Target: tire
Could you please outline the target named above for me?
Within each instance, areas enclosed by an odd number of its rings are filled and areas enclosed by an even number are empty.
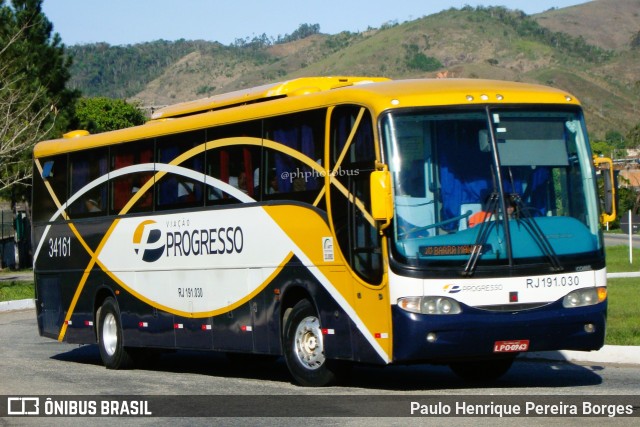
[[[285,316],[283,328],[283,340],[285,361],[290,372],[295,381],[303,386],[314,387],[326,386],[335,383],[338,379],[338,369],[325,359],[323,336],[319,318],[310,302],[306,300],[301,300]]]
[[[97,313],[98,321],[98,343],[101,358],[106,368],[111,369],[127,369],[133,367],[134,360],[131,354],[123,345],[123,335],[119,309],[117,303],[112,297],[107,297]]]
[[[505,358],[486,360],[462,362],[451,363],[449,366],[453,372],[465,381],[479,383],[491,382],[496,380],[503,376],[511,367],[516,357],[509,357]]]

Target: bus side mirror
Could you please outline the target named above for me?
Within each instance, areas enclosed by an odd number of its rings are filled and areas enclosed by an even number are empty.
[[[601,202],[602,208],[602,212],[600,220],[602,224],[614,221],[617,215],[617,200],[616,189],[617,185],[615,172],[613,168],[613,163],[611,159],[603,157],[594,157],[594,164],[599,173],[602,183],[603,192]]]
[[[383,221],[388,225],[393,216],[393,205],[391,187],[391,173],[387,170],[379,170],[371,173],[370,180],[371,206],[373,218],[378,221]]]
[[[614,211],[614,200],[613,189],[614,187],[611,176],[607,171],[603,171],[604,191],[604,213],[607,215],[611,215]]]

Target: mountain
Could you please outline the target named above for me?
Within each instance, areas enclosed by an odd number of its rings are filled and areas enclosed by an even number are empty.
[[[640,30],[640,0],[595,0],[576,6],[559,9],[554,9],[538,15],[534,15],[534,19],[541,25],[555,32],[562,32],[577,37],[583,37],[587,43],[606,49],[619,50],[629,49],[632,38],[637,35]]]
[[[540,83],[561,88],[574,94],[584,103],[591,137],[601,138],[609,131],[614,130],[624,134],[639,121],[640,97],[640,0],[597,0],[568,8],[554,9],[533,16],[499,7],[487,7],[452,9],[400,24],[391,24],[359,33],[322,34],[318,31],[294,33],[305,37],[289,37],[276,41],[261,37],[227,46],[214,42],[196,41],[156,42],[125,46],[110,46],[105,44],[72,46],[67,49],[74,57],[72,85],[88,96],[106,96],[139,100],[146,107],[156,107],[301,76],[338,74],[383,76],[396,79],[440,76],[500,79]],[[303,24],[303,28],[320,28]]]

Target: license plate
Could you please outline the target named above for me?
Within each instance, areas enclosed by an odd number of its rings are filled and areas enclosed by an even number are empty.
[[[494,346],[493,353],[519,352],[524,352],[528,351],[529,347],[529,340],[513,340],[509,341],[495,341]]]

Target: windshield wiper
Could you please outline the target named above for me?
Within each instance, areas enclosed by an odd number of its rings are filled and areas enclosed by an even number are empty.
[[[560,261],[551,244],[538,224],[533,217],[528,211],[519,195],[515,194],[510,196],[511,201],[514,205],[515,211],[518,215],[515,220],[523,224],[544,255],[548,258],[552,270],[557,272],[565,270]],[[499,202],[499,197],[497,193],[493,193],[490,197],[487,206],[487,213],[479,225],[479,231],[468,261],[462,273],[462,275],[467,277],[473,275],[478,261],[481,255],[489,236],[492,225],[500,223],[496,221],[491,221],[492,218],[498,218],[497,214]]]
[[[511,199],[515,206],[516,212],[518,215],[517,219],[525,225],[530,234],[536,242],[543,253],[549,260],[553,271],[562,271],[564,268],[561,263],[551,244],[536,221],[526,208],[520,196],[516,194],[511,195]]]
[[[494,192],[489,196],[486,206],[486,213],[482,221],[478,227],[479,229],[477,237],[466,265],[461,274],[466,277],[473,275],[477,264],[477,262],[482,254],[482,251],[488,239],[490,233],[491,227],[490,223],[492,218],[497,218],[497,216],[499,197],[498,193]]]

